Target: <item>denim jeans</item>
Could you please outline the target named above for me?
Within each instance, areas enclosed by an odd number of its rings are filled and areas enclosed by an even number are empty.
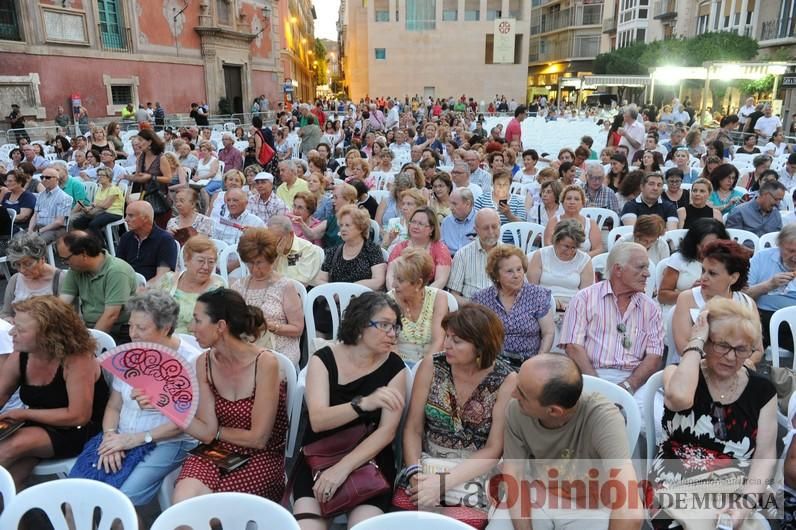
[[[138,464],[119,489],[129,497],[134,506],[142,506],[151,501],[156,495],[164,478],[175,469],[181,466],[187,456],[187,452],[194,448],[198,442],[194,440],[175,441],[158,443],[154,449]]]

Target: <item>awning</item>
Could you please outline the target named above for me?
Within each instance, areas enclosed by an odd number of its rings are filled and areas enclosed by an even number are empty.
[[[651,78],[647,76],[617,75],[594,75],[590,76],[586,76],[582,78],[585,84],[595,86],[622,86],[637,87],[648,86],[651,82]]]

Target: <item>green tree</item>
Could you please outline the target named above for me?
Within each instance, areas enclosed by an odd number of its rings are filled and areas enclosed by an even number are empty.
[[[752,94],[759,98],[770,93],[773,90],[775,77],[772,73],[760,79],[746,82],[742,84],[740,88],[742,93],[748,94]]]
[[[754,39],[731,32],[710,32],[688,39],[678,38],[654,41],[650,43],[638,43],[598,55],[594,62],[594,72],[598,74],[637,75],[647,75],[650,68],[667,65],[682,66],[699,66],[708,61],[747,61],[757,56],[758,44]]]
[[[316,38],[314,48],[314,58],[313,65],[316,85],[324,85],[328,84],[328,66],[326,57],[327,51],[320,39]]]

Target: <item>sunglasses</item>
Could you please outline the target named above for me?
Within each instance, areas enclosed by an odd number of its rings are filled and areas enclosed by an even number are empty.
[[[621,334],[622,343],[623,349],[630,349],[632,345],[632,340],[627,334],[627,329],[624,323],[619,323],[617,326],[617,332]]]

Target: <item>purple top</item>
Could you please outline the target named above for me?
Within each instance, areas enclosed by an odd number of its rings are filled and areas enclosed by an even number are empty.
[[[499,299],[497,289],[494,285],[476,292],[473,296],[472,301],[480,304],[494,311],[503,323],[505,330],[505,336],[503,357],[513,366],[517,366],[525,360],[539,352],[541,340],[541,331],[538,320],[547,314],[551,307],[551,290],[526,282],[517,296],[511,309],[507,312]]]

